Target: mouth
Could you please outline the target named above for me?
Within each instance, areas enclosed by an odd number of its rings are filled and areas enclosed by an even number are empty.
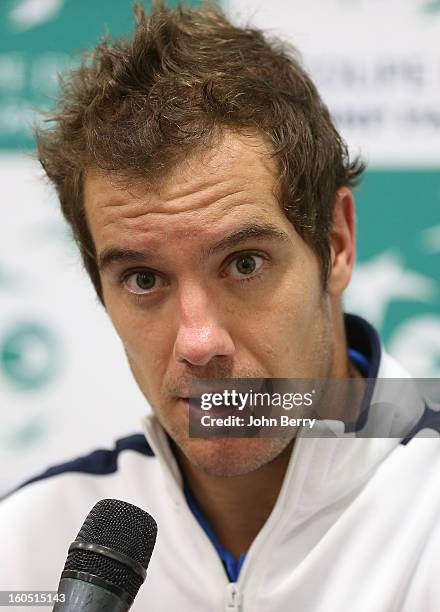
[[[186,415],[189,416],[190,412],[194,415],[198,416],[195,418],[200,418],[200,415],[225,416],[225,414],[230,414],[233,412],[233,408],[230,406],[226,406],[222,405],[218,406],[211,406],[208,410],[201,408],[201,398],[193,397],[187,397],[179,396],[176,401],[185,411]]]
[[[186,415],[190,414],[189,413],[189,408],[190,404],[189,399],[188,397],[177,397],[176,399],[176,403],[182,408],[184,409]]]

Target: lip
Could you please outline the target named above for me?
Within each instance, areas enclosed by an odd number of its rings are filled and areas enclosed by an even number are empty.
[[[189,398],[187,397],[177,397],[176,400],[177,403],[182,404],[185,406],[189,407]]]
[[[189,420],[190,413],[189,404],[189,398],[185,397],[177,397],[176,400],[176,404],[178,405],[179,409],[182,409],[183,413],[185,416],[185,418]]]
[[[200,403],[201,402],[197,402],[195,397],[191,397],[191,406],[189,397],[178,397],[177,402],[184,408],[187,415],[189,415],[190,409],[193,414],[201,414],[199,415],[209,414],[213,416],[224,416],[232,413],[234,409],[230,406],[213,406],[208,410],[202,409]]]

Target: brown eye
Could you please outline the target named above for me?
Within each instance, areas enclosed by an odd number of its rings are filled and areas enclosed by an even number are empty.
[[[236,256],[231,262],[228,267],[229,273],[235,280],[250,280],[257,277],[260,270],[264,264],[265,258],[259,255],[251,253],[243,253],[243,254]]]
[[[253,273],[256,268],[256,260],[255,262],[256,257],[252,255],[243,256],[236,260],[236,267],[237,271],[241,274],[247,275]]]
[[[124,280],[124,284],[130,292],[138,295],[142,295],[154,292],[162,286],[163,282],[158,274],[149,270],[139,270],[127,275]]]
[[[143,272],[139,272],[135,274],[135,282],[137,286],[142,290],[149,290],[153,288],[156,282],[155,276],[152,272],[144,271]]]

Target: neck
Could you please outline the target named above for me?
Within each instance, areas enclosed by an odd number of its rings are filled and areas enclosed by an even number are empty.
[[[204,472],[192,465],[178,447],[174,445],[174,450],[181,469],[200,508],[213,530],[220,544],[228,550],[238,559],[241,553],[246,552],[270,515],[279,494],[293,447],[292,440],[285,449],[273,460],[251,473],[233,477],[220,477],[211,475]]]
[[[285,475],[295,440],[291,440],[284,450],[273,460],[253,472],[233,477],[222,477],[209,474],[190,463],[178,446],[173,443],[174,452],[181,470],[198,505],[214,532],[220,544],[228,550],[238,559],[241,553],[246,552],[270,515],[278,497]],[[363,386],[361,373],[350,362],[347,356],[347,346],[341,320],[341,336],[334,364],[339,365],[333,369],[331,377],[343,377],[358,378]]]

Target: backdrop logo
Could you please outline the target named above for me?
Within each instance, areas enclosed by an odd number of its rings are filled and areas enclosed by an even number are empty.
[[[23,322],[12,327],[0,341],[0,368],[7,379],[13,386],[23,391],[31,391],[45,386],[51,382],[58,372],[60,361],[60,348],[57,340],[52,332],[47,327],[37,323]]]
[[[131,0],[0,0],[0,149],[21,150],[34,147],[33,128],[42,119],[37,109],[49,109],[58,91],[58,75],[64,73],[77,65],[80,50],[93,48],[107,31],[113,38],[129,34],[135,26]],[[140,0],[148,10],[151,6],[151,1]],[[167,4],[172,8],[178,0],[168,0]]]
[[[439,282],[440,256],[440,226],[438,222],[438,212],[440,204],[440,173],[436,170],[404,170],[368,171],[357,195],[359,228],[362,233],[358,243],[359,257],[353,277],[345,296],[349,311],[363,315],[378,329],[388,350],[415,376],[436,378],[440,376],[440,286]]]

